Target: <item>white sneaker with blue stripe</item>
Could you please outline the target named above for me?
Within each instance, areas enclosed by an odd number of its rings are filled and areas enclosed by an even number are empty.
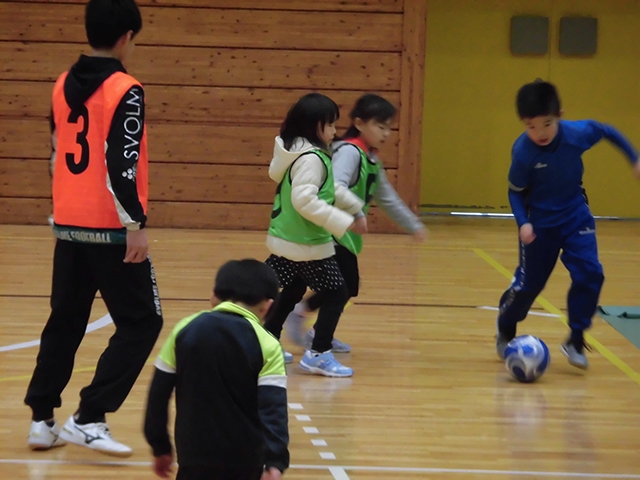
[[[285,351],[283,351],[284,356],[285,364],[289,364],[293,362],[294,358],[292,353]]]
[[[60,438],[66,442],[80,445],[110,455],[120,457],[127,457],[132,455],[132,449],[128,446],[114,440],[106,423],[100,422],[78,425],[72,415],[64,425],[60,433]]]
[[[311,373],[332,377],[349,377],[353,375],[353,369],[352,369],[341,364],[337,361],[331,351],[325,352],[320,354],[307,350],[299,363],[301,369]]]

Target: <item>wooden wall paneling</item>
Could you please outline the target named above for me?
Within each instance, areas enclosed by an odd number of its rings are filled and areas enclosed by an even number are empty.
[[[173,123],[151,123],[147,125],[149,140],[149,154],[151,164],[159,162],[254,165],[268,165],[272,157],[274,138],[280,130],[273,126],[223,126],[199,124]],[[0,158],[21,159],[48,159],[50,155],[49,124],[45,118],[0,118]],[[390,137],[381,149],[380,156],[386,169],[396,169],[398,159],[398,131],[393,131]]]
[[[145,88],[147,104],[147,121],[197,123],[211,123],[223,125],[273,125],[279,127],[291,105],[303,95],[309,93],[310,89],[265,89],[214,87],[158,86],[152,85]],[[0,90],[0,116],[25,117],[43,117],[48,115],[50,111],[52,82],[28,82],[4,81]],[[349,125],[348,113],[355,102],[364,92],[358,91],[342,90],[338,91],[318,90],[332,98],[340,106],[342,113],[339,125],[344,126]],[[400,95],[396,92],[379,92],[398,106]]]
[[[137,41],[139,46],[126,67],[145,84],[150,148],[150,225],[171,227],[265,229],[275,184],[266,175],[275,136],[289,106],[311,89],[328,94],[342,109],[341,130],[349,124],[348,113],[357,97],[368,91],[381,94],[400,107],[398,128],[380,153],[392,182],[410,205],[417,196],[416,154],[419,150],[421,111],[415,104],[422,94],[420,55],[424,55],[425,1],[407,2],[405,13],[402,0],[328,0],[321,11],[309,0],[275,0],[267,4],[253,0],[219,0],[213,6],[206,0],[140,0],[145,25]],[[48,114],[53,80],[86,48],[83,24],[84,0],[23,1],[0,2],[0,206],[0,223],[45,223],[51,208],[50,199]],[[398,231],[375,207],[370,218],[371,232]]]
[[[215,0],[215,3],[210,0],[137,0],[137,4],[141,6],[211,8],[227,8],[261,10],[287,10],[318,11],[318,4],[307,0],[271,0],[267,3],[263,0]],[[322,0],[322,10],[356,12],[391,12],[402,13],[404,0]],[[85,4],[87,0],[47,0],[47,3]],[[42,3],[42,0],[20,0],[21,3]]]
[[[260,203],[272,204],[275,194],[276,184],[268,177],[268,166],[203,164],[183,163],[155,163],[149,167],[150,200],[200,202]],[[51,194],[48,161],[41,159],[26,159],[22,160],[0,159],[0,197],[49,198]],[[396,170],[388,169],[387,174],[392,186],[396,184]]]
[[[50,145],[49,124],[47,120],[43,118],[4,118],[0,116],[0,158],[28,159],[29,158],[45,158],[49,156],[51,147]],[[3,86],[0,81],[0,88]]]
[[[413,210],[417,212],[419,201],[422,123],[424,86],[427,0],[413,0],[407,2],[405,6],[403,29],[403,52],[402,57],[400,129],[399,162],[398,164],[399,174],[398,190],[408,204]]]
[[[47,198],[51,196],[51,190],[49,162],[42,159],[33,160],[29,159],[17,160],[2,158],[0,161],[0,197]]]
[[[402,45],[402,14],[395,13],[337,12],[326,10],[320,12],[219,9],[142,7],[143,28],[136,40],[139,45],[210,46],[208,47],[290,49],[305,50],[376,51],[400,52]],[[19,41],[44,41],[77,43],[86,44],[86,37],[84,27],[84,6],[66,4],[1,2],[0,10],[0,40]],[[16,17],[24,21],[15,22]]]
[[[52,202],[50,198],[29,198],[7,197],[0,197],[0,223],[5,224],[28,225],[46,225],[48,217],[52,212]]]
[[[150,226],[158,228],[169,225],[177,225],[183,228],[199,228],[266,231],[268,227],[272,208],[272,204],[251,204],[168,202],[151,202],[149,210]],[[370,212],[368,218],[371,233],[384,233],[391,232],[396,233],[401,232],[378,207],[373,207]]]
[[[149,228],[160,228],[164,227],[179,228],[238,230],[250,230],[267,231],[272,205],[264,204],[216,203],[188,202],[165,202],[153,201],[149,203]],[[52,213],[52,204],[51,199],[7,197],[0,197],[0,223],[9,224],[46,225],[48,216]],[[371,233],[397,233],[402,231],[390,221],[378,207],[372,207],[368,219]]]
[[[158,46],[141,46],[136,49],[127,65],[128,70],[144,85],[189,85],[226,87],[258,87],[340,89],[357,88],[363,90],[396,91],[400,90],[400,54],[387,52],[316,52],[312,55],[305,51],[291,50],[163,47]],[[77,44],[62,43],[18,42],[0,42],[0,80],[56,81],[60,73],[72,65],[83,51],[83,47]]]

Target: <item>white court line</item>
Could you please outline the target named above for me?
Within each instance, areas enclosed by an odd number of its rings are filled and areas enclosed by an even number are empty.
[[[329,467],[329,470],[335,480],[350,480],[350,479],[343,467]]]
[[[335,460],[336,458],[335,454],[331,452],[319,452],[319,454],[322,459],[329,460]]]
[[[560,315],[550,313],[533,311],[528,311],[528,315],[540,316],[545,317],[552,317],[559,318],[562,316]],[[494,311],[498,311],[499,309],[498,307],[486,306],[479,306],[478,309],[489,310]]]
[[[307,422],[311,421],[311,417],[307,415],[295,415],[296,419],[299,421],[303,422]]]
[[[89,333],[104,327],[112,323],[112,318],[108,314],[103,317],[87,325],[86,332],[84,333]],[[0,347],[0,352],[12,351],[40,345],[40,339],[32,341],[9,345],[8,346]]]
[[[438,468],[403,467],[348,466],[304,465],[293,464],[289,468],[297,470],[329,470],[336,471],[340,469],[345,470],[378,472],[415,473],[485,475],[537,476],[547,477],[614,479],[623,479],[636,480],[640,479],[640,474],[585,473],[569,472],[537,471],[502,470],[464,469]],[[0,459],[0,464],[9,464],[26,465],[30,464],[51,465],[117,466],[146,467],[151,467],[151,462],[117,461],[104,461],[100,462],[59,460],[29,459]]]
[[[312,439],[311,441],[312,445],[317,446],[326,446],[328,445],[326,441],[322,439]]]
[[[304,432],[310,434],[318,434],[319,432],[318,428],[314,427],[303,427]]]
[[[303,408],[302,404],[296,403],[289,403],[288,405],[291,410],[303,410]]]

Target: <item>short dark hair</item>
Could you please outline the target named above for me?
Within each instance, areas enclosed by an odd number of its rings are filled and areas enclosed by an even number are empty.
[[[519,89],[516,102],[518,115],[521,119],[552,115],[559,116],[561,107],[559,96],[556,88],[552,83],[544,81],[539,80],[525,85]]]
[[[254,306],[265,300],[271,299],[276,300],[279,292],[279,280],[271,267],[264,263],[254,259],[230,260],[220,268],[215,279],[214,294],[220,301],[228,301],[241,302],[250,306]]]
[[[131,30],[134,36],[139,33],[142,27],[142,19],[140,11],[134,0],[91,0],[86,4],[85,15],[85,25],[87,37],[91,47],[95,49],[112,49],[121,37]]]
[[[289,150],[292,146],[295,138],[300,137],[305,138],[314,145],[325,150],[328,146],[318,137],[318,124],[323,128],[327,124],[336,122],[339,118],[339,108],[335,102],[327,96],[317,93],[311,93],[303,96],[291,107],[281,127],[280,136],[286,149]]]
[[[383,123],[395,117],[397,111],[395,106],[390,102],[377,94],[365,94],[357,100],[349,116],[353,122],[357,117],[366,122],[373,119],[379,122]],[[353,138],[358,137],[360,133],[353,123],[341,138]]]

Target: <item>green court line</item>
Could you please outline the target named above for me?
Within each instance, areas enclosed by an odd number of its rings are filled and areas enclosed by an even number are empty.
[[[590,334],[585,334],[585,340],[597,351],[611,363],[617,367],[640,386],[640,374],[627,365],[627,364]],[[509,279],[513,279],[513,273],[508,270],[495,259],[481,249],[475,248],[472,251],[499,272]],[[538,296],[536,300],[544,309],[553,314],[559,315],[558,319],[566,325],[568,323],[566,315],[542,296]]]

